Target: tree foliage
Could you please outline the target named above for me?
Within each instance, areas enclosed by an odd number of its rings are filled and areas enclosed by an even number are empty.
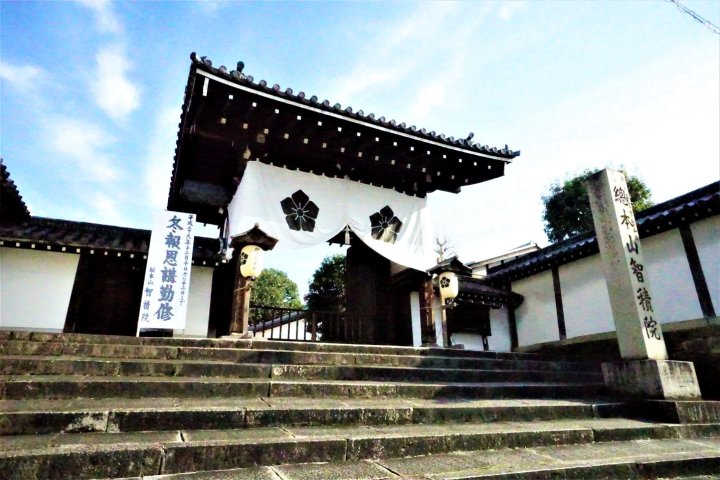
[[[344,309],[346,304],[345,289],[345,270],[346,260],[344,254],[325,257],[319,267],[315,272],[309,286],[309,291],[305,298],[308,309],[318,311],[338,311]]]
[[[297,285],[289,278],[285,272],[272,268],[263,270],[263,271],[253,284],[251,292],[251,303],[256,306],[264,306],[286,308],[301,308],[302,304],[299,294]]]
[[[594,227],[588,194],[584,181],[594,174],[600,171],[600,169],[591,170],[587,169],[578,176],[552,184],[548,193],[542,197],[544,208],[543,219],[545,232],[550,242],[557,242],[586,231],[592,230]],[[652,206],[650,190],[642,180],[633,176],[629,176],[623,171],[625,175],[629,194],[631,198],[634,212],[638,212]]]

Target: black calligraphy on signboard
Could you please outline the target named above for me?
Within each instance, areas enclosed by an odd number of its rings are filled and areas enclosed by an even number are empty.
[[[658,325],[657,321],[650,316],[645,316],[643,322],[647,338],[650,339],[655,338],[653,339],[661,340],[662,338]]]
[[[613,189],[613,200],[617,204],[618,220],[623,237],[627,239],[624,244],[628,254],[628,264],[630,272],[638,284],[645,284],[647,272],[642,262],[642,258],[638,228],[632,210],[631,200],[626,189],[616,185]],[[647,286],[640,285],[635,290],[635,296],[639,310],[643,311],[643,327],[648,339],[662,340],[661,330],[658,323],[653,317],[654,312],[651,294]]]
[[[183,267],[180,286],[180,296],[179,303],[182,305],[186,300],[186,294],[189,287],[189,278],[191,265],[192,249],[193,237],[192,232],[194,224],[193,215],[188,215],[186,221],[186,232],[184,241],[185,245],[183,261]]]
[[[631,204],[630,198],[626,190],[619,186],[613,187],[614,201],[629,208]]]
[[[155,267],[150,267],[148,271],[148,277],[147,281],[146,286],[143,293],[143,300],[141,306],[141,322],[149,322],[151,303],[152,294],[154,290],[153,286],[154,286],[155,271]]]
[[[162,283],[160,287],[159,305],[154,314],[155,318],[162,321],[170,321],[174,316],[172,301],[175,295],[175,286],[177,282],[177,256],[180,249],[181,236],[180,231],[184,230],[180,224],[181,220],[177,215],[173,215],[166,227],[167,234],[164,238],[164,245],[165,247],[162,273]]]
[[[652,304],[652,299],[648,291],[645,287],[642,287],[637,290],[636,298],[638,299],[638,304],[642,309],[644,312],[653,311]]]

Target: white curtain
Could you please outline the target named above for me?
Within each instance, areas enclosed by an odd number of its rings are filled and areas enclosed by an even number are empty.
[[[253,160],[248,164],[241,182],[229,206],[229,237],[246,232],[256,224],[267,234],[278,239],[277,249],[303,248],[326,242],[348,226],[364,243],[381,255],[398,264],[424,271],[435,264],[432,248],[432,232],[426,207],[426,199],[407,195],[392,190],[343,179],[323,176],[271,166]]]

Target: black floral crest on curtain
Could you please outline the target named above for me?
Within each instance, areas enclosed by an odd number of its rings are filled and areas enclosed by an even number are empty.
[[[291,230],[313,232],[315,227],[315,221],[319,213],[319,209],[302,190],[298,190],[290,196],[280,202],[283,211],[286,215],[286,222]]]
[[[394,243],[402,227],[402,222],[395,216],[393,210],[388,206],[386,206],[369,217],[371,222],[371,236],[375,239],[390,243]]]

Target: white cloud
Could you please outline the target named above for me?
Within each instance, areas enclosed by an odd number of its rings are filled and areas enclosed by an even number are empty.
[[[97,66],[96,75],[90,86],[98,106],[113,120],[122,121],[131,113],[140,106],[140,89],[130,81],[127,75],[131,68],[131,64],[123,48],[117,44],[100,48],[96,56]]]
[[[520,12],[525,10],[526,6],[525,1],[506,1],[502,3],[500,8],[498,12],[498,17],[503,20],[509,20],[516,12]]]
[[[111,195],[105,191],[95,191],[91,197],[89,203],[94,211],[94,219],[102,219],[101,222],[105,224],[118,225],[127,225],[128,221],[122,213],[117,197]]]
[[[223,8],[231,4],[231,2],[226,0],[198,0],[195,4],[201,12],[207,15],[213,15]]]
[[[378,40],[362,45],[354,66],[350,69],[348,74],[339,79],[334,79],[332,87],[337,89],[331,96],[342,101],[351,101],[356,96],[372,89],[386,90],[389,85],[402,83],[404,79],[417,75],[422,67],[432,66],[436,52],[449,42],[437,40],[443,37],[442,31],[453,21],[448,21],[458,10],[458,5],[453,2],[422,3],[418,9],[401,23],[393,22],[386,25],[374,26],[373,38]]]
[[[87,180],[104,183],[114,181],[120,177],[115,160],[108,150],[112,145],[116,143],[116,139],[97,125],[83,120],[60,116],[56,116],[47,119],[41,126],[43,134],[42,142],[48,150],[48,158],[54,161],[62,163],[68,176],[78,180]]]
[[[150,142],[145,161],[146,168],[144,174],[145,190],[148,194],[147,205],[150,210],[161,210],[167,207],[168,189],[172,172],[172,166],[180,113],[180,108],[176,107],[162,109],[156,119],[152,138]]]
[[[552,108],[527,111],[514,126],[518,145],[523,148],[523,155],[506,168],[504,177],[464,189],[458,196],[440,192],[431,194],[430,205],[436,219],[442,220],[444,212],[454,212],[447,231],[457,245],[462,260],[476,260],[531,240],[546,243],[542,227],[542,197],[552,180],[566,178],[587,168],[624,167],[644,180],[652,191],[654,202],[662,202],[720,178],[717,160],[720,156],[720,145],[717,140],[720,129],[720,93],[717,87],[720,81],[717,63],[705,61],[707,54],[701,51],[694,53],[679,49],[675,54],[597,85],[595,89],[569,94]]]
[[[13,65],[0,59],[0,79],[6,82],[14,88],[22,92],[27,93],[35,89],[36,83],[45,73],[42,68],[32,65]]]
[[[118,34],[123,32],[123,27],[114,10],[114,3],[110,0],[75,0],[80,4],[94,11],[96,18],[96,24],[99,31],[103,33],[109,33]]]
[[[467,79],[478,80],[484,76],[482,66],[503,58],[513,47],[513,41],[498,45],[485,42],[485,24],[490,15],[496,15],[497,5],[485,2],[470,3],[440,2],[422,3],[401,21],[371,26],[373,41],[367,42],[367,35],[358,35],[365,43],[357,49],[357,55],[347,74],[328,85],[329,98],[374,112],[410,124],[421,124],[429,130],[437,129],[447,134],[456,133],[436,128],[432,123],[440,124],[446,112],[452,112],[467,101],[464,97],[472,87]]]

